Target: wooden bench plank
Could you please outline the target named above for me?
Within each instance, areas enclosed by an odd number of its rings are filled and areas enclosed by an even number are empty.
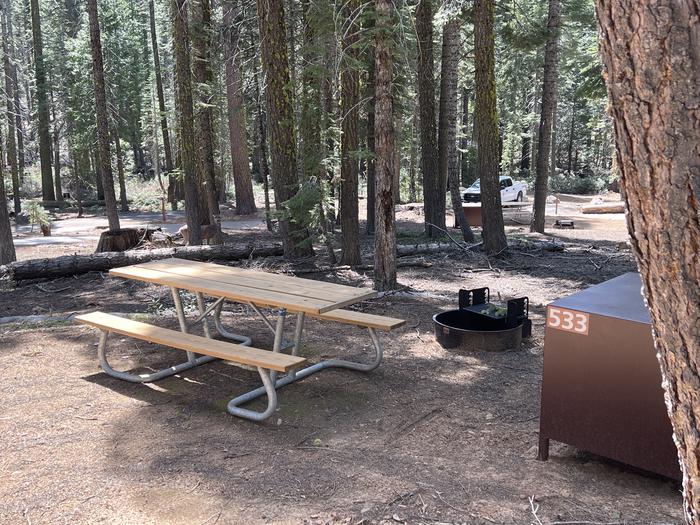
[[[352,324],[358,326],[377,329],[377,330],[390,331],[404,325],[406,321],[401,319],[382,316],[349,310],[338,309],[322,314],[313,316],[321,319],[334,321],[346,324]]]
[[[312,314],[319,314],[337,308],[335,303],[323,300],[281,293],[271,290],[265,290],[230,284],[194,277],[189,277],[147,268],[139,265],[133,265],[110,270],[110,275],[120,277],[154,283],[196,292],[200,292],[215,297],[225,297],[232,300],[242,302],[251,302],[260,306],[269,306],[286,308],[294,312],[304,312]]]
[[[159,327],[101,312],[94,312],[74,317],[77,322],[138,339],[179,349],[215,357],[245,365],[264,368],[281,372],[286,372],[293,368],[306,362],[306,358],[279,353],[212,339]]]
[[[140,267],[222,282],[224,283],[285,293],[324,300],[336,303],[336,308],[345,305],[347,301],[356,302],[376,297],[376,292],[372,290],[312,280],[291,276],[266,272],[175,258],[168,258],[139,265]]]

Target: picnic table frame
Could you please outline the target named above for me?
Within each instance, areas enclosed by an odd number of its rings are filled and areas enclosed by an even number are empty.
[[[110,270],[109,275],[163,285],[170,288],[181,332],[188,333],[192,326],[202,322],[205,337],[212,338],[212,328],[209,324],[210,318],[220,336],[244,346],[252,345],[251,337],[231,332],[224,327],[221,318],[225,301],[249,305],[274,335],[272,353],[291,349],[291,355],[298,356],[307,314],[320,318],[338,308],[377,296],[375,291],[257,271],[179,259],[167,259]],[[256,421],[263,421],[277,409],[277,389],[329,368],[342,368],[369,373],[378,367],[383,357],[383,348],[374,327],[366,326],[375,352],[370,362],[364,363],[338,359],[327,359],[299,370],[294,369],[278,379],[276,371],[234,363],[230,364],[248,369],[257,369],[264,385],[229,401],[227,411],[233,415]],[[187,351],[187,361],[149,374],[140,375],[115,370],[107,361],[106,350],[108,333],[103,331],[98,346],[98,357],[102,368],[109,376],[136,383],[152,382],[218,359],[219,358]],[[189,291],[195,294],[199,316],[188,323],[181,296],[181,291]],[[295,314],[296,320],[293,341],[286,342],[284,336],[285,323],[288,313]],[[266,409],[260,412],[240,407],[266,394],[268,401]],[[276,311],[276,320],[271,321],[261,308],[272,306]],[[206,304],[205,294],[215,299],[210,305]],[[268,286],[277,285],[278,291],[271,291]]]

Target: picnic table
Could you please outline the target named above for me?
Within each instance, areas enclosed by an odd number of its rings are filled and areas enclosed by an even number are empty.
[[[232,399],[228,404],[228,413],[258,422],[267,419],[277,408],[277,389],[327,368],[335,367],[368,372],[378,367],[383,357],[383,349],[376,330],[390,331],[404,324],[404,320],[348,310],[344,307],[375,297],[376,293],[372,290],[223,265],[172,258],[114,269],[109,272],[111,276],[168,286],[171,290],[180,328],[180,332],[101,312],[94,312],[77,316],[76,321],[101,329],[98,351],[98,359],[103,370],[111,376],[127,381],[139,383],[155,381],[217,359],[223,359],[243,368],[257,370],[264,386]],[[300,369],[308,361],[299,354],[306,316],[328,321],[354,325],[367,329],[375,351],[373,359],[368,364],[338,359],[327,359]],[[149,374],[138,374],[114,370],[106,358],[107,339],[111,332],[187,351],[187,361]],[[273,349],[269,350],[253,348],[251,336],[234,333],[225,328],[220,315],[226,301],[249,305],[274,335]],[[184,290],[195,294],[199,315],[188,323],[181,296]],[[261,412],[245,409],[242,405],[265,394],[268,400],[267,408]],[[285,323],[288,313],[296,316],[293,340],[287,343],[284,338]],[[202,323],[204,337],[189,333],[190,327]],[[267,307],[276,310],[276,319],[270,319],[264,311]],[[223,338],[236,343],[213,339],[214,329]],[[279,372],[286,374],[278,379]]]

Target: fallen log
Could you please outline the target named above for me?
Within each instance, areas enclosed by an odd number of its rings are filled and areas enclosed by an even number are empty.
[[[15,281],[28,279],[47,278],[54,278],[85,273],[93,271],[108,271],[108,269],[172,257],[203,261],[216,259],[225,260],[239,260],[254,257],[278,256],[283,254],[282,244],[272,243],[262,243],[254,245],[233,244],[206,246],[190,246],[149,250],[136,250],[121,252],[106,252],[87,255],[69,255],[56,257],[18,261],[0,267],[0,276],[7,276]]]
[[[482,244],[480,243],[472,245],[462,245],[455,243],[450,243],[436,242],[438,243],[414,244],[402,244],[397,246],[397,257],[403,257],[413,255],[427,254],[459,250],[468,251],[475,249]]]
[[[595,214],[618,213],[624,213],[624,202],[608,202],[610,203],[598,204],[591,204],[582,206],[582,214]]]

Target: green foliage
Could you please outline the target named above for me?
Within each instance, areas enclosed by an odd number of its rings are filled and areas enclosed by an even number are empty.
[[[549,178],[549,189],[551,193],[559,193],[588,195],[600,193],[606,190],[611,181],[611,176],[609,173],[605,174],[591,175],[583,177],[578,175],[572,174],[560,173]]]
[[[35,201],[31,201],[26,204],[26,212],[29,218],[29,221],[33,228],[34,225],[40,226],[49,226],[51,222],[50,216],[48,212],[39,202]]]

